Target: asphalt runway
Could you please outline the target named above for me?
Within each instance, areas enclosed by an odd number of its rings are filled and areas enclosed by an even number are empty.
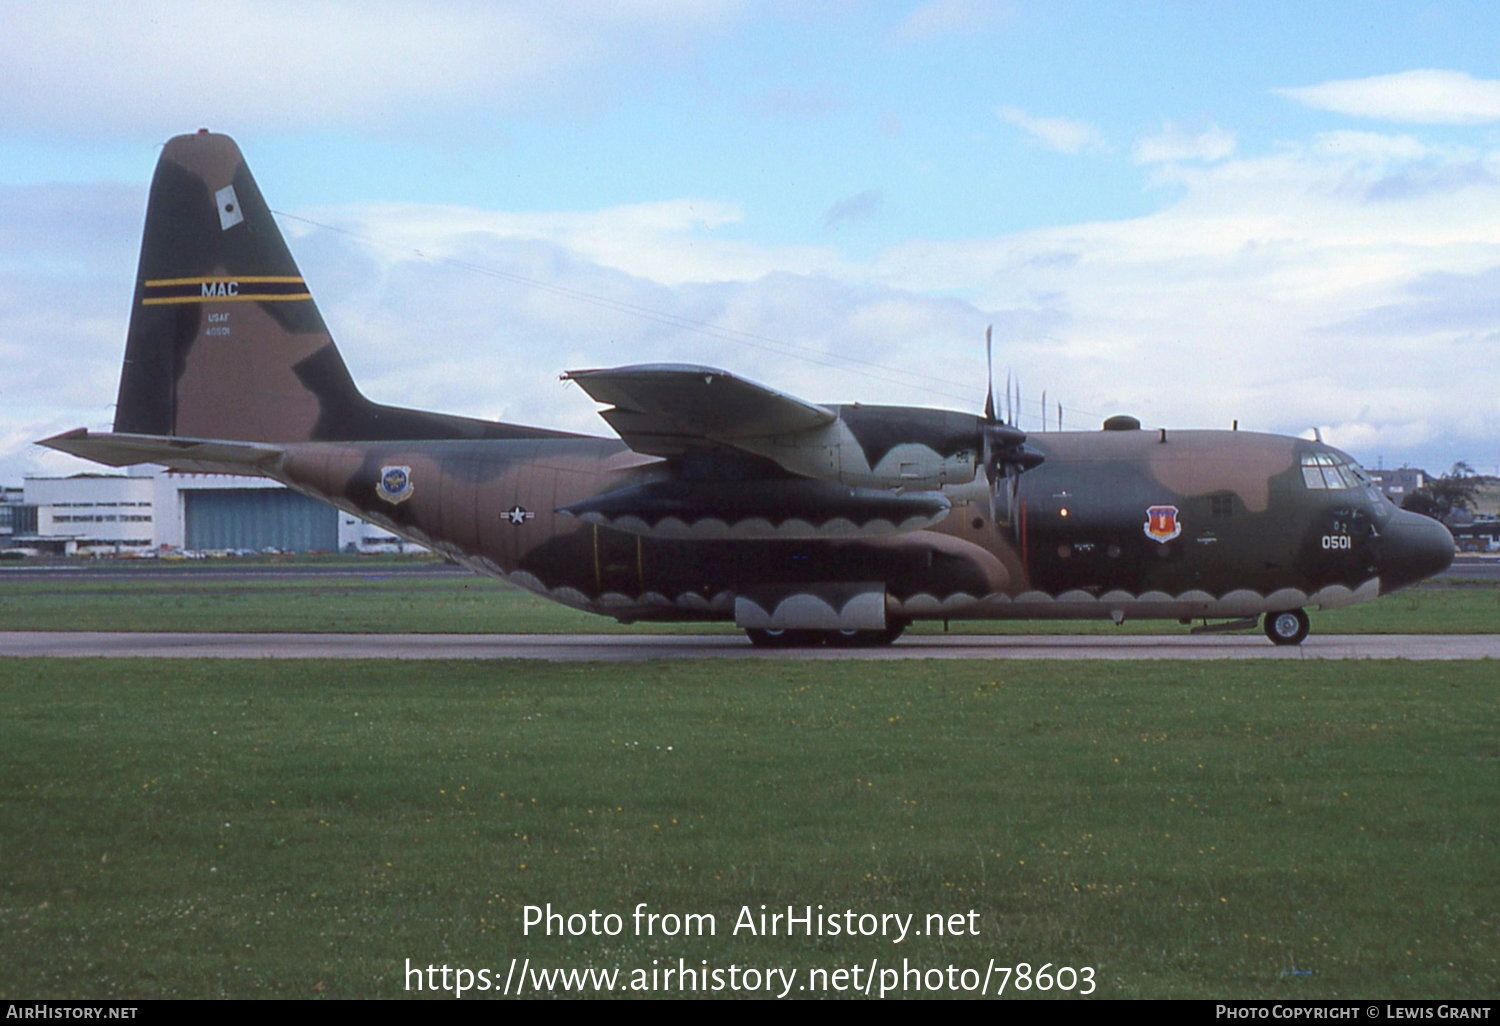
[[[1500,658],[1500,635],[1312,635],[1302,646],[1276,647],[1260,635],[1176,636],[916,635],[884,648],[757,649],[737,635],[521,635],[34,632],[0,632],[0,657],[33,657],[319,659],[463,659],[627,662],[654,659],[802,659],[827,660],[952,659],[1175,659],[1198,660],[1249,659],[1368,659],[1469,660]]]
[[[1500,581],[1500,556],[1462,553],[1455,556],[1453,564],[1436,579],[1455,578],[1473,580],[1481,580],[1489,582]]]

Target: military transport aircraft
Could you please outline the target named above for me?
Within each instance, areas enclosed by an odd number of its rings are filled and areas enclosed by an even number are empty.
[[[113,433],[74,430],[41,443],[106,464],[154,463],[185,471],[259,474],[558,602],[622,620],[733,621],[760,645],[889,643],[915,619],[1149,617],[1232,621],[1213,628],[1253,628],[1262,613],[1272,642],[1296,645],[1309,631],[1305,607],[1335,607],[1370,599],[1439,572],[1452,561],[1453,539],[1440,523],[1393,507],[1351,457],[1318,441],[1250,432],[1143,430],[1133,417],[1111,417],[1100,431],[1027,434],[997,417],[992,388],[983,413],[805,402],[715,368],[667,363],[565,373],[600,404],[618,438],[600,438],[376,404],[358,391],[234,141],[202,130],[167,142],[152,183]]]

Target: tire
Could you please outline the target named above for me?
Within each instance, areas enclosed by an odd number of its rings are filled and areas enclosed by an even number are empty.
[[[891,621],[884,629],[854,630],[840,630],[827,632],[827,644],[834,647],[873,647],[891,644],[902,634],[906,626],[905,622]]]
[[[1264,628],[1267,637],[1274,643],[1281,646],[1300,645],[1308,635],[1310,628],[1309,618],[1302,608],[1270,613],[1265,617]]]
[[[822,632],[776,628],[760,629],[746,628],[746,634],[755,647],[774,648],[809,647],[823,643]]]

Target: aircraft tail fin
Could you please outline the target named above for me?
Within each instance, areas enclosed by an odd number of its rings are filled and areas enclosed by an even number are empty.
[[[208,438],[293,441],[316,438],[324,406],[347,404],[359,396],[290,252],[234,141],[226,136],[202,132],[170,139],[160,157],[151,187],[114,426],[117,433]]]
[[[555,432],[381,405],[367,400],[357,389],[270,211],[234,140],[202,130],[169,140],[160,157],[151,187],[114,426],[116,434],[271,442],[483,438],[549,435]]]

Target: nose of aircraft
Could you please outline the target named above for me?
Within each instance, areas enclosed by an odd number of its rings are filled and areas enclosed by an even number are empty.
[[[1455,545],[1452,535],[1442,523],[1428,517],[1400,509],[1386,525],[1379,565],[1382,594],[1435,575],[1446,569],[1453,560]]]

